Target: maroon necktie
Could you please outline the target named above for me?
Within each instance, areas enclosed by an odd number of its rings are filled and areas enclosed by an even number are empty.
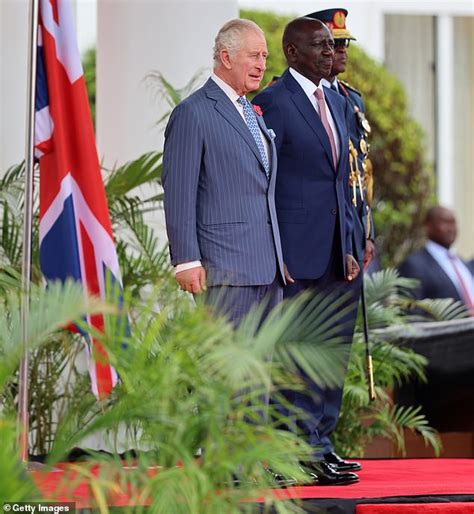
[[[323,90],[321,88],[317,88],[314,94],[317,100],[320,118],[323,125],[327,133],[330,142],[332,153],[334,168],[337,169],[337,157],[336,146],[334,136],[329,123],[327,113]]]
[[[457,261],[456,256],[448,252],[448,256],[450,260],[453,269],[457,278],[459,287],[461,292],[461,296],[465,304],[468,309],[471,316],[474,316],[474,306],[472,298],[467,285],[459,269]]]

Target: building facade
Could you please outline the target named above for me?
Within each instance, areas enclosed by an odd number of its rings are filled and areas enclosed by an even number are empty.
[[[95,19],[89,2],[76,0],[79,35],[91,32],[91,24],[97,31],[97,139],[100,156],[107,167],[123,163],[145,152],[162,148],[163,136],[156,123],[169,106],[155,94],[147,75],[158,70],[173,86],[182,87],[200,70],[211,71],[213,39],[218,28],[227,20],[237,16],[240,7],[300,15],[319,9],[340,6],[349,10],[348,25],[362,47],[372,56],[387,66],[404,84],[412,114],[425,130],[428,155],[434,166],[439,203],[454,208],[459,220],[460,232],[457,248],[466,259],[474,256],[474,174],[473,166],[474,116],[474,17],[472,1],[385,1],[371,2],[354,0],[341,2],[270,0],[160,0],[96,1]],[[0,5],[0,173],[22,160],[24,153],[28,4],[28,0],[1,0]]]

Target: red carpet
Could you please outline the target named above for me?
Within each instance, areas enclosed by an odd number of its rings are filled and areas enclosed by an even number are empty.
[[[321,506],[331,504],[345,506],[337,512],[365,514],[474,514],[474,459],[392,459],[390,460],[362,460],[363,470],[359,472],[360,482],[349,486],[327,486],[297,487],[272,491],[279,499],[297,498],[302,499],[314,508],[321,500]],[[69,484],[73,483],[72,491],[56,489],[64,476],[65,471],[60,470],[53,472],[32,472],[33,477],[44,496],[61,501],[76,501],[76,508],[85,508],[90,505],[93,496],[86,477],[88,473],[69,472],[68,479]],[[108,499],[109,506],[124,506],[130,504],[130,492],[118,491]],[[97,467],[90,473],[96,476],[102,473]],[[78,470],[81,466],[65,465],[65,468]],[[156,474],[156,469],[150,469],[150,475]]]
[[[466,502],[454,502],[452,503],[420,504],[391,504],[357,505],[356,510],[356,514],[441,514],[474,514],[474,504]]]
[[[363,468],[359,473],[360,483],[348,486],[323,486],[301,487],[277,491],[278,497],[294,497],[295,492],[299,498],[372,498],[402,496],[463,495],[474,495],[474,459],[392,459],[388,460],[361,460]]]

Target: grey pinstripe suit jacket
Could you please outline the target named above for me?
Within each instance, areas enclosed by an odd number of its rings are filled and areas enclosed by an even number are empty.
[[[280,238],[274,200],[276,172],[276,154],[274,144],[261,116],[257,116],[260,127],[268,140],[271,151],[271,179],[267,180],[258,148],[246,124],[231,101],[213,80],[209,79],[206,84],[182,102],[173,110],[165,132],[162,181],[164,189],[164,205],[172,265],[200,259],[208,275],[208,285],[269,285],[279,272],[283,278],[283,265]]]

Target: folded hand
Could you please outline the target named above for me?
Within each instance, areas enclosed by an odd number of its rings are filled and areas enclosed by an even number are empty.
[[[194,294],[198,294],[206,290],[206,270],[201,266],[196,267],[176,273],[176,279],[181,289],[190,293]]]

